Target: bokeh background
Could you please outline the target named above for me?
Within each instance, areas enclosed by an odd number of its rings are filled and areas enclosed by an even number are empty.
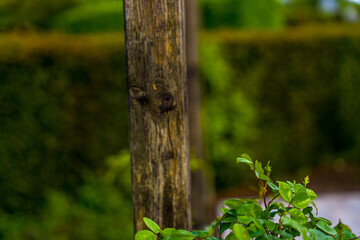
[[[10,240],[35,239],[70,240],[77,239],[98,240],[132,239],[131,183],[128,132],[127,92],[126,88],[123,9],[121,0],[0,0],[0,239]],[[322,192],[354,191],[360,189],[360,50],[359,0],[200,0],[198,16],[200,20],[199,55],[199,72],[201,87],[201,118],[204,146],[204,159],[192,159],[192,170],[203,169],[209,182],[213,183],[218,198],[252,194],[252,179],[246,168],[234,165],[236,157],[245,152],[262,161],[271,160],[275,179],[300,179],[309,174],[313,189]]]

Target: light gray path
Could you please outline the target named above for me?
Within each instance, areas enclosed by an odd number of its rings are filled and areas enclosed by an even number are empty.
[[[323,193],[318,194],[318,199],[314,200],[319,210],[319,216],[324,217],[332,221],[333,224],[337,224],[340,216],[342,222],[350,227],[355,234],[360,235],[360,192],[341,192],[337,193]]]
[[[349,226],[356,235],[360,235],[360,192],[336,192],[334,193],[321,193],[317,194],[318,197],[315,202],[319,210],[318,217],[323,217],[328,219],[332,222],[334,227],[338,222],[340,217],[343,223]],[[217,212],[220,217],[221,214],[220,209],[225,198],[217,206]]]

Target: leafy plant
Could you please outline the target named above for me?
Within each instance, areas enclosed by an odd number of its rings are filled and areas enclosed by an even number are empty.
[[[221,209],[223,215],[204,231],[194,231],[192,232],[170,228],[161,229],[155,222],[145,217],[144,221],[150,230],[143,230],[138,232],[135,237],[135,240],[198,240],[202,239],[207,240],[223,240],[222,235],[227,230],[231,231],[224,240],[248,240],[252,239],[263,240],[290,239],[301,238],[305,240],[347,240],[360,239],[351,230],[349,227],[340,222],[333,228],[330,221],[324,218],[317,216],[318,209],[314,201],[317,197],[314,191],[306,187],[310,181],[307,176],[302,183],[286,181],[272,181],[270,177],[271,169],[269,161],[264,168],[259,160],[253,161],[249,155],[244,154],[237,159],[237,163],[249,165],[250,168],[258,182],[259,186],[260,199],[236,199],[238,198],[227,199],[224,203],[225,207]],[[269,189],[272,193],[268,194]],[[270,198],[266,197],[271,194]]]

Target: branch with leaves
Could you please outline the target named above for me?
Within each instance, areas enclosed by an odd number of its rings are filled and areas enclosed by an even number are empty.
[[[330,221],[324,218],[318,216],[318,210],[314,201],[317,197],[314,191],[306,187],[310,181],[308,176],[304,179],[303,183],[276,181],[272,181],[270,178],[271,169],[270,160],[263,169],[261,162],[257,161],[253,161],[249,155],[243,154],[236,162],[240,164],[248,164],[255,177],[259,185],[259,195],[263,202],[263,208],[257,199],[241,199],[237,198],[227,199],[224,203],[225,206],[221,209],[223,215],[216,220],[213,224],[202,231],[195,231],[191,232],[184,230],[178,230],[171,228],[165,228],[163,231],[154,221],[144,217],[144,221],[150,230],[143,230],[138,232],[135,237],[135,240],[223,240],[222,235],[227,229],[231,232],[226,236],[225,240],[248,240],[252,239],[259,240],[295,239],[299,237],[305,240],[347,240],[360,239],[351,230],[348,226],[344,225],[341,221],[333,228]],[[270,188],[273,196],[269,203],[267,200],[267,194]],[[217,237],[213,236],[217,233]]]

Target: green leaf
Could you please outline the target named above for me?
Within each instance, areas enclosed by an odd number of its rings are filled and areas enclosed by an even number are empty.
[[[224,239],[227,240],[236,240],[236,238],[233,233],[231,233]],[[218,238],[215,239],[218,240]]]
[[[185,237],[189,237],[190,239],[196,237],[193,233],[190,232],[185,230],[179,229],[172,233],[172,236],[178,236]]]
[[[281,239],[287,239],[288,238],[293,239],[293,236],[290,234],[284,231],[281,231],[277,234],[281,234],[279,235],[283,238]]]
[[[156,235],[152,232],[148,230],[142,230],[138,232],[137,232],[135,236],[135,240],[155,240],[157,239]]]
[[[231,209],[224,207],[222,207],[221,210],[222,214],[224,214],[230,211]]]
[[[229,229],[232,224],[230,221],[229,223],[227,223],[221,224],[220,230],[220,234],[221,234],[228,229]]]
[[[160,233],[161,229],[160,228],[155,222],[150,219],[146,217],[144,217],[143,220],[147,227],[155,233],[158,234],[156,233]]]
[[[254,165],[253,161],[250,157],[250,156],[246,154],[242,154],[241,157],[242,158],[237,158],[237,163],[245,163],[249,165],[251,170],[254,170]]]
[[[231,223],[236,221],[237,219],[237,217],[232,215],[228,215],[220,222],[225,223]]]
[[[306,189],[311,200],[314,200],[318,197],[317,196],[314,191],[310,189]]]
[[[327,235],[326,235],[321,231],[314,229],[309,229],[310,234],[317,240],[328,240],[333,239],[333,238]]]
[[[255,171],[256,171],[260,174],[264,174],[264,171],[262,167],[261,162],[260,162],[256,160],[255,163]]]
[[[303,236],[304,237],[306,235],[307,231],[306,227],[303,226],[297,222],[287,217],[283,217],[283,224],[287,226],[289,226],[294,229],[300,232]]]
[[[268,206],[268,211],[270,211],[274,209],[279,209],[280,207],[280,206],[277,202],[273,202],[273,204],[272,202],[270,206]]]
[[[300,208],[302,209],[307,207],[310,204],[311,200],[305,188],[304,188],[295,193],[295,195],[293,199],[292,203],[295,207]]]
[[[316,217],[316,220],[324,222],[330,226],[332,225],[332,222],[329,220],[325,218],[321,217]]]
[[[244,153],[244,154],[241,155],[241,157],[246,159],[252,162],[254,162],[252,159],[249,155]]]
[[[252,203],[248,203],[244,205],[247,209],[250,215],[256,218],[261,217],[262,212],[263,210],[262,208],[259,204],[255,202],[250,202]]]
[[[259,179],[270,182],[271,181],[269,177],[264,174],[259,174],[258,177]]]
[[[235,224],[233,227],[233,231],[235,236],[237,240],[250,240],[250,236],[248,232],[245,227],[239,224]]]
[[[232,209],[236,209],[235,210],[239,208],[240,207],[246,203],[242,200],[233,198],[229,198],[231,199],[226,199],[228,200],[224,201],[224,204]]]
[[[292,219],[301,224],[302,225],[306,224],[308,220],[308,219],[301,210],[297,209],[291,209],[288,211],[291,217],[291,219]]]
[[[175,231],[176,233],[176,229],[172,228],[166,228],[159,233],[165,238],[172,235]]]
[[[263,232],[265,232],[265,230],[263,226],[260,222],[260,221],[254,218],[252,218],[252,220],[256,227]]]
[[[286,208],[285,206],[282,202],[278,202],[278,204],[285,212]]]
[[[284,182],[278,181],[279,185],[279,192],[281,196],[284,200],[285,201],[289,203],[290,203],[293,197],[292,190],[290,185]]]
[[[263,231],[260,230],[255,228],[255,230],[251,229],[253,230],[248,232],[251,232],[249,233],[251,238],[253,239],[253,238],[257,239],[263,236],[264,232],[263,234]]]
[[[318,209],[314,201],[311,201],[311,203],[314,207],[316,210],[316,215],[318,215]]]
[[[352,231],[349,226],[346,225],[342,223],[340,219],[339,218],[339,223],[333,228],[338,232],[336,233],[341,234],[345,231],[347,231],[352,232]]]
[[[317,223],[316,226],[323,231],[328,234],[332,235],[336,235],[337,233],[335,229],[331,227],[326,223],[322,221],[321,221]]]
[[[269,220],[266,220],[265,223],[265,225],[267,228],[268,229],[272,232],[275,230],[276,226],[277,225],[273,222]]]
[[[207,231],[200,231],[196,230],[192,232],[197,238],[203,238],[208,236],[209,234],[209,232]]]
[[[251,221],[252,223],[252,218],[248,216],[237,216],[237,223],[245,224],[246,225],[250,223]]]
[[[306,215],[312,213],[313,208],[310,206],[307,207],[302,210],[302,212]]]
[[[267,183],[269,187],[274,191],[272,192],[278,193],[279,192],[279,188],[273,183],[269,181],[268,183]]]
[[[292,187],[294,187],[294,183],[293,183],[289,181],[286,182]]]
[[[296,191],[297,192],[301,190],[305,190],[306,192],[306,189],[303,185],[299,184],[298,185],[295,181],[293,185],[293,190],[296,195]]]
[[[243,205],[239,208],[237,209],[236,213],[239,215],[251,215],[251,210],[252,212],[253,206],[250,204],[245,204]]]
[[[344,231],[344,233],[342,237],[342,240],[345,240],[356,239],[356,235],[353,233],[348,231]]]
[[[269,176],[271,172],[270,162],[269,160],[265,168],[265,173],[268,177]]]

